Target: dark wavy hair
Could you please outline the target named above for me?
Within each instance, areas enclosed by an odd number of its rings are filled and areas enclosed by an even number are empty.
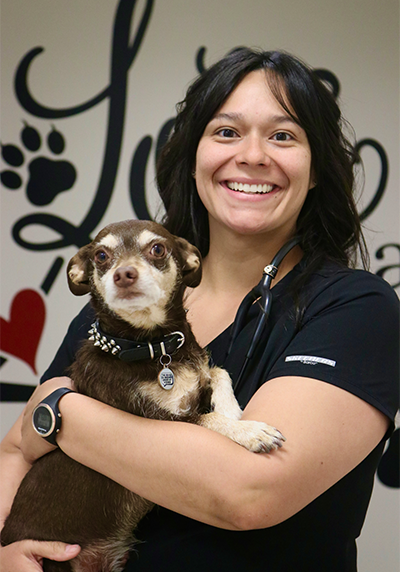
[[[305,273],[307,277],[326,260],[333,260],[344,266],[355,266],[359,256],[365,268],[368,264],[368,257],[354,198],[354,177],[353,168],[356,158],[354,148],[344,134],[343,129],[346,124],[332,93],[313,70],[297,58],[284,52],[255,50],[247,48],[236,48],[201,74],[188,89],[185,99],[177,105],[177,115],[173,132],[160,155],[157,168],[157,176],[159,191],[166,210],[164,224],[169,231],[187,239],[198,247],[204,257],[209,249],[208,214],[198,195],[192,173],[195,166],[197,147],[207,125],[240,82],[252,71],[263,69],[272,93],[283,108],[304,130],[307,136],[312,156],[312,167],[316,186],[309,191],[297,222],[297,231],[306,262]]]

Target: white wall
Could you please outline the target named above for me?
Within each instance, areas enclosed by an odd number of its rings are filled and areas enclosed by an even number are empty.
[[[134,7],[130,36],[132,45],[148,2],[129,0],[1,0],[1,143],[17,146],[24,154],[23,165],[17,166],[2,161],[0,168],[20,175],[22,182],[20,189],[10,190],[10,184],[1,187],[1,316],[10,323],[3,332],[0,354],[6,360],[0,369],[1,382],[35,385],[57,349],[69,322],[85,301],[71,295],[66,287],[65,264],[77,249],[76,245],[48,250],[33,250],[17,244],[11,235],[16,222],[27,215],[54,215],[78,226],[90,209],[99,186],[107,140],[107,127],[110,98],[77,115],[60,118],[37,117],[23,108],[14,91],[14,75],[23,57],[38,45],[45,50],[32,61],[27,82],[33,97],[46,108],[61,109],[80,105],[101,92],[110,83],[110,60],[114,18],[118,4]],[[156,215],[159,204],[153,183],[155,143],[162,125],[174,115],[174,106],[183,96],[188,83],[197,75],[195,57],[200,47],[206,47],[205,66],[209,65],[234,46],[245,45],[282,49],[295,53],[316,68],[326,68],[336,75],[341,84],[340,101],[345,114],[355,129],[358,140],[373,139],[383,147],[389,162],[389,176],[383,197],[366,222],[373,272],[392,265],[383,276],[394,285],[399,282],[399,204],[398,200],[399,108],[398,2],[394,0],[286,0],[191,0],[155,0],[149,23],[138,53],[128,73],[127,102],[121,150],[115,184],[110,184],[111,199],[95,230],[112,221],[135,216],[128,190],[131,160],[138,145],[147,134],[152,143],[146,177],[146,199],[151,214]],[[369,516],[360,543],[360,572],[398,569],[399,493],[377,482]],[[366,189],[360,204],[360,212],[373,200],[381,174],[379,155],[372,147],[364,147]],[[25,242],[39,244],[60,239],[60,234],[41,225],[27,225],[20,235]],[[69,168],[54,161],[65,161],[74,167],[77,177],[71,188],[57,195],[56,169]],[[25,121],[42,135],[42,146],[36,151],[28,150],[19,138]],[[23,403],[1,403],[1,431],[3,436],[22,409]],[[35,323],[23,323],[24,302],[38,308],[42,303],[46,314],[43,332],[34,333],[35,324],[40,330],[41,314],[36,313]],[[53,125],[67,143],[64,152],[57,156],[45,141]],[[46,293],[41,285],[57,257],[65,259],[61,270]],[[37,204],[40,196],[34,186],[39,180],[56,193],[54,200],[43,205]],[[37,339],[36,374],[27,362],[34,353],[27,340]],[[34,291],[32,303],[23,293],[11,311],[12,301],[17,294],[26,289]],[[47,159],[40,167],[40,177],[31,172],[38,157]],[[6,333],[16,336],[11,349],[4,340]],[[376,256],[378,249],[387,244],[395,245],[384,249],[382,259]]]

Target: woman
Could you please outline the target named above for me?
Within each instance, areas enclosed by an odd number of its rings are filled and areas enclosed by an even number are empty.
[[[287,440],[283,448],[268,455],[252,454],[221,436],[197,426],[136,418],[75,393],[68,393],[60,402],[63,424],[57,442],[65,453],[160,505],[140,524],[139,537],[144,540],[128,563],[126,571],[175,570],[241,570],[350,572],[356,570],[356,539],[360,531],[372,489],[375,469],[392,429],[397,403],[397,366],[399,307],[396,295],[384,281],[364,271],[350,269],[358,248],[365,259],[361,229],[353,198],[352,148],[342,133],[340,112],[331,94],[310,69],[295,58],[280,52],[261,52],[239,48],[210,68],[193,84],[179,110],[174,132],[161,155],[158,171],[159,190],[166,208],[166,228],[198,245],[205,259],[201,286],[187,293],[188,318],[201,345],[208,347],[213,362],[229,369],[246,419],[261,420],[280,428]],[[30,463],[53,448],[30,429],[33,407],[58,387],[70,387],[70,379],[53,377],[63,374],[92,318],[86,307],[72,324],[60,350],[26,408],[25,418],[18,421],[2,444],[8,504]],[[240,303],[259,281],[265,266],[295,234],[300,239],[283,260],[273,283],[271,313],[252,356],[241,373],[260,310],[257,302],[251,305],[231,345],[231,326]],[[2,570],[40,570],[41,556],[64,560],[74,557],[80,547],[26,541],[4,548]]]

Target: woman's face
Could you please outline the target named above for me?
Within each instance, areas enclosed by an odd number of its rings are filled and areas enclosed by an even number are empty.
[[[305,131],[291,118],[272,95],[263,70],[249,73],[228,98],[207,126],[199,142],[196,157],[196,184],[200,198],[208,212],[211,234],[223,229],[239,234],[263,234],[271,232],[285,240],[295,233],[297,219],[309,190],[312,186],[311,153]]]

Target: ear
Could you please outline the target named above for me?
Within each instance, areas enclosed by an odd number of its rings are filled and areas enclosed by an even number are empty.
[[[183,283],[187,286],[194,288],[199,285],[202,275],[202,264],[201,255],[198,249],[186,240],[179,237],[175,237],[179,252],[182,259],[182,269]]]
[[[311,169],[309,185],[309,190],[314,189],[317,185],[318,184],[314,168],[312,167]]]
[[[75,256],[70,261],[67,268],[67,275],[69,288],[74,295],[79,296],[87,294],[90,290],[89,279],[89,262],[88,257],[90,244],[81,248]]]

